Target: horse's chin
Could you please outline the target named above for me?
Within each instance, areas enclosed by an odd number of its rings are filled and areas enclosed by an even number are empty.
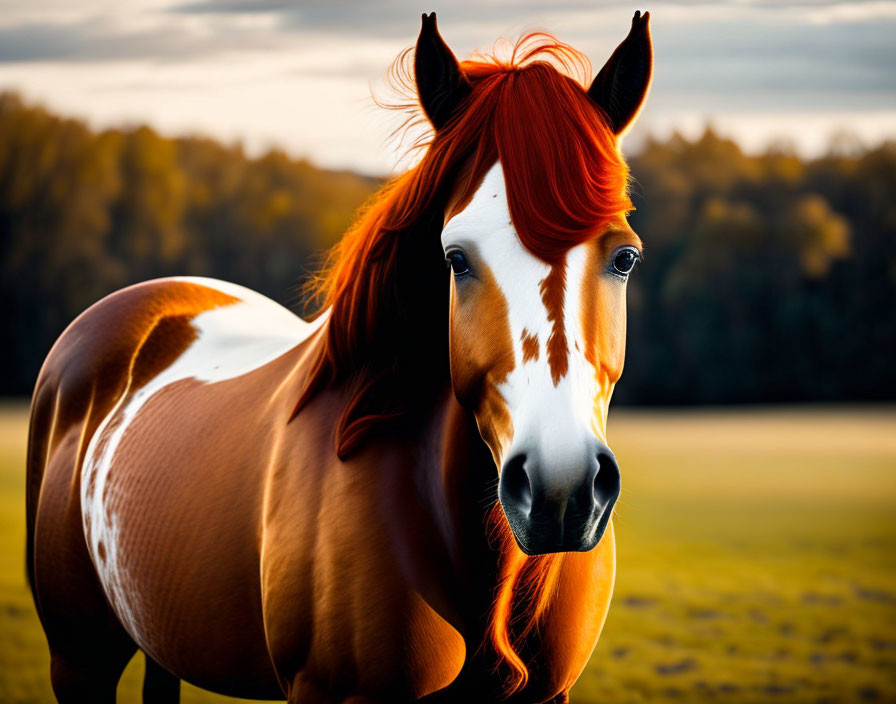
[[[609,520],[610,510],[594,524],[586,525],[580,534],[570,535],[558,535],[555,531],[544,530],[544,526],[532,525],[523,525],[519,519],[514,520],[505,512],[509,524],[517,546],[525,555],[533,557],[570,552],[589,552],[597,546],[605,533]]]
[[[600,538],[594,540],[584,541],[577,544],[562,544],[558,545],[540,544],[536,543],[534,547],[530,547],[521,541],[514,535],[515,541],[519,549],[525,554],[530,557],[534,557],[573,552],[588,552],[595,548],[600,541]]]

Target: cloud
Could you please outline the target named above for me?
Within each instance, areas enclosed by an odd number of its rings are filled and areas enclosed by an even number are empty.
[[[419,26],[419,0],[385,0],[378,3],[338,0],[192,0],[159,6],[159,0],[140,0],[144,4],[110,6],[103,0],[88,0],[77,16],[67,4],[51,5],[42,21],[30,20],[22,7],[0,21],[0,63],[108,63],[142,61],[183,64],[213,61],[225,55],[243,54],[266,60],[277,58],[293,62],[283,74],[337,78],[379,78],[398,51],[413,42]],[[832,0],[743,0],[710,4],[700,0],[663,1],[652,7],[657,67],[654,98],[681,106],[699,97],[725,107],[831,107],[846,99],[864,107],[896,106],[896,42],[896,2],[877,0],[847,4]],[[631,3],[611,2],[595,6],[592,0],[562,0],[549,4],[541,0],[457,0],[441,16],[445,36],[460,56],[477,47],[488,49],[499,35],[511,36],[544,25],[593,57],[597,66],[624,35]]]
[[[0,62],[62,61],[111,61],[128,59],[187,60],[236,51],[269,51],[313,37],[328,36],[339,39],[395,41],[410,45],[419,29],[420,0],[382,0],[378,2],[335,0],[192,0],[162,5],[156,0],[111,5],[103,0],[86,0],[78,5],[50,2],[40,13],[32,12],[27,3],[0,0]],[[821,25],[839,29],[846,25],[896,27],[896,1],[884,0],[848,3],[834,0],[738,0],[710,3],[703,0],[663,0],[652,4],[655,32],[664,26],[708,37],[735,27],[749,40],[759,41],[782,26],[802,31]],[[631,2],[606,2],[598,5],[591,0],[559,0],[549,3],[544,0],[456,0],[439,15],[447,38],[462,51],[478,46],[487,48],[496,37],[540,26],[569,28],[577,38],[607,41],[622,38],[632,6]],[[803,44],[803,38],[795,31],[792,39],[795,46]],[[862,41],[845,47],[860,50]]]
[[[220,23],[201,32],[190,26],[173,23],[161,23],[154,27],[135,29],[120,26],[114,23],[91,18],[75,22],[29,22],[0,28],[0,62],[82,61],[105,62],[131,60],[184,61],[228,52],[243,51],[263,51],[278,47],[278,37],[267,31]]]
[[[740,94],[749,100],[763,94],[766,105],[780,99],[792,105],[809,103],[828,104],[845,95],[874,95],[885,104],[896,105],[896,74],[890,69],[896,62],[896,22],[878,22],[864,25],[809,25],[799,28],[787,25],[760,25],[752,22],[718,26],[712,33],[697,28],[680,28],[670,32],[656,31],[657,79],[656,88],[664,92],[684,94],[695,92],[725,96]]]
[[[297,8],[296,3],[285,0],[218,0],[214,1],[208,0],[181,4],[172,8],[173,12],[208,14],[231,14],[254,13],[285,12],[293,11]]]
[[[395,157],[381,146],[397,115],[374,108],[368,96],[371,83],[379,96],[387,66],[400,50],[412,44],[419,29],[419,1],[232,0],[42,0],[36,3],[0,0],[0,87],[14,86],[63,113],[85,117],[97,125],[149,123],[164,132],[204,132],[229,141],[239,138],[256,151],[277,144],[333,167],[356,167],[372,173],[389,169]],[[809,150],[823,144],[832,128],[845,125],[860,131],[867,140],[891,134],[896,107],[896,42],[896,18],[888,16],[896,2],[843,3],[826,0],[738,0],[727,2],[649,0],[656,50],[656,76],[648,106],[628,144],[635,145],[638,134],[689,127],[699,132],[708,117],[754,146],[781,133],[802,141],[815,134]],[[584,0],[456,0],[438,14],[443,35],[459,56],[490,47],[498,36],[514,38],[526,30],[544,28],[588,54],[597,68],[626,33],[633,4]]]

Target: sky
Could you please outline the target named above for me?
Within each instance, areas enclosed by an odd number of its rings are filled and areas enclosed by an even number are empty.
[[[325,167],[381,174],[403,167],[400,146],[387,138],[402,118],[375,105],[372,94],[389,97],[384,77],[394,58],[417,39],[421,12],[437,10],[441,34],[461,59],[476,50],[489,51],[499,37],[514,39],[530,30],[546,30],[589,55],[596,73],[628,31],[634,9],[650,10],[655,56],[655,76],[647,106],[624,144],[625,152],[635,152],[649,135],[664,137],[676,130],[694,137],[708,124],[754,151],[782,142],[810,157],[826,151],[833,135],[849,134],[868,144],[896,135],[896,1],[764,0],[686,0],[636,3],[593,0],[461,0],[437,2],[430,0],[307,0],[0,0],[0,89],[13,89],[59,113],[84,119],[97,128],[148,123],[166,135],[199,134],[242,144],[252,155],[276,147]]]

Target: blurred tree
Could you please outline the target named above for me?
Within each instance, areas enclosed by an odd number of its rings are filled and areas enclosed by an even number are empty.
[[[787,142],[774,142],[762,155],[745,155],[734,142],[709,129],[697,139],[649,139],[641,153],[631,159],[635,209],[630,220],[646,243],[646,259],[631,280],[627,367],[616,396],[623,403],[659,404],[896,399],[896,305],[896,144],[889,142],[867,149],[846,132],[834,138],[827,156],[807,162]],[[165,139],[146,127],[93,133],[79,122],[55,117],[9,93],[0,93],[0,322],[11,344],[0,346],[0,394],[29,393],[42,360],[65,325],[100,296],[143,279],[176,274],[206,275],[236,281],[301,310],[300,284],[348,226],[355,210],[381,182],[346,172],[325,171],[278,151],[249,159],[239,145],[226,146],[205,138]]]
[[[807,163],[796,156],[791,146],[778,142],[759,156],[744,155],[735,144],[709,130],[692,143],[677,135],[664,142],[649,141],[642,153],[629,161],[637,179],[631,223],[646,242],[646,260],[631,282],[631,311],[626,372],[616,394],[624,403],[706,403],[893,399],[896,394],[896,373],[889,351],[896,349],[896,276],[896,156],[896,145],[888,142],[868,151],[843,134],[835,137],[828,156]]]
[[[834,260],[846,258],[850,250],[850,231],[848,223],[844,218],[832,212],[826,200],[821,195],[809,194],[800,197],[794,201],[785,216],[784,223],[784,234],[790,238],[798,254],[802,270],[807,277],[819,279],[827,275]]]
[[[61,119],[26,104],[15,94],[0,92],[0,324],[13,343],[0,347],[0,394],[29,394],[41,363],[53,341],[76,315],[101,297],[121,287],[154,277],[185,274],[215,276],[241,283],[285,303],[301,305],[300,285],[308,270],[348,226],[355,210],[380,182],[350,173],[324,171],[275,151],[257,159],[248,159],[239,147],[227,147],[202,138],[168,139],[145,127],[93,133],[78,121]]]

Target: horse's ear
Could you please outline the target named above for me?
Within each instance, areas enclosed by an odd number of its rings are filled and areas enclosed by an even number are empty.
[[[436,13],[422,14],[422,28],[416,45],[415,60],[415,77],[419,98],[424,111],[436,130],[443,128],[454,115],[460,104],[470,93],[472,88],[464,75],[456,58],[439,34],[436,22]]]
[[[649,26],[649,12],[642,14],[636,10],[629,34],[617,48],[594,80],[588,92],[593,101],[599,105],[609,118],[611,128],[616,135],[620,135],[635,119],[646,97],[651,80],[653,68],[653,54]]]

